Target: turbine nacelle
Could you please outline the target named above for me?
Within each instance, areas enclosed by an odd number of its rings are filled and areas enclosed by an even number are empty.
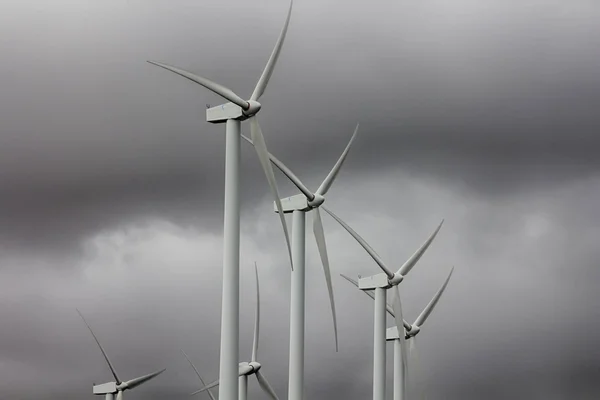
[[[392,326],[386,330],[386,341],[396,340],[400,339],[399,332],[397,326]],[[412,325],[410,329],[403,329],[404,333],[404,339],[407,340],[414,337],[421,331],[420,327],[416,326],[417,325]]]
[[[102,384],[93,386],[93,394],[96,395],[114,394],[117,393],[117,386],[116,382],[110,382]]]
[[[252,100],[246,101],[246,108],[243,108],[238,105],[231,102],[226,103],[206,109],[206,117],[207,121],[216,124],[224,123],[229,119],[244,121],[258,113],[262,106],[259,102]]]
[[[385,273],[381,273],[366,277],[359,276],[358,283],[358,288],[361,290],[373,290],[377,288],[382,288],[386,289],[391,287],[390,281],[388,277]]]
[[[367,277],[363,277],[359,276],[358,285],[359,290],[372,290],[378,288],[388,289],[392,287],[400,284],[403,280],[404,276],[398,273],[394,273],[391,279],[386,273],[382,273]]]

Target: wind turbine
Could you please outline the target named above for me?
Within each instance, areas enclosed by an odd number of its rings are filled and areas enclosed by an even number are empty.
[[[268,61],[249,100],[244,100],[230,89],[203,77],[176,67],[153,61],[149,62],[186,78],[208,89],[224,98],[230,102],[206,110],[207,121],[215,124],[226,123],[226,138],[224,214],[223,277],[220,354],[220,377],[222,384],[220,395],[221,400],[235,400],[238,389],[237,379],[239,354],[239,279],[240,221],[240,194],[239,190],[240,172],[240,137],[241,121],[250,120],[251,135],[260,161],[266,175],[280,213],[280,218],[287,244],[290,262],[292,262],[290,241],[273,171],[269,162],[266,144],[256,117],[262,106],[258,101],[264,93],[269,80],[272,74],[287,32],[293,4],[291,0],[285,24]]]
[[[315,237],[321,260],[328,290],[333,321],[336,350],[338,352],[338,341],[336,315],[331,276],[326,244],[319,208],[325,200],[325,196],[339,172],[345,160],[358,131],[359,125],[357,124],[354,133],[339,159],[315,193],[311,192],[293,172],[271,153],[267,154],[272,162],[303,194],[281,199],[284,213],[292,213],[292,252],[294,268],[291,275],[290,308],[290,344],[288,400],[304,400],[304,354],[305,312],[305,214],[313,210],[313,233]],[[254,145],[252,140],[242,134],[242,138]],[[279,211],[275,206],[275,212]]]
[[[123,400],[123,392],[126,390],[130,390],[148,381],[157,376],[166,370],[166,368],[128,381],[122,381],[118,376],[114,367],[110,361],[105,351],[89,325],[79,310],[77,308],[77,311],[81,317],[91,333],[99,347],[110,369],[115,381],[93,386],[93,394],[98,395],[105,395],[105,400],[114,400],[114,396],[116,393],[116,400]]]
[[[385,318],[386,306],[386,290],[393,288],[393,296],[392,307],[398,332],[402,332],[403,326],[402,306],[398,286],[422,256],[430,245],[441,228],[443,220],[431,236],[427,240],[395,273],[383,262],[379,256],[364,239],[342,220],[324,206],[323,209],[342,225],[367,252],[385,273],[379,274],[364,278],[358,278],[359,290],[375,290],[374,323],[374,363],[373,400],[385,400],[386,349],[386,322]],[[399,336],[402,353],[402,363],[406,367],[406,346],[404,334]]]
[[[255,315],[255,322],[253,344],[251,358],[251,362],[242,362],[238,364],[239,387],[239,400],[247,400],[247,391],[248,377],[251,375],[255,375],[261,388],[268,395],[275,400],[279,399],[261,371],[262,365],[257,361],[258,355],[259,336],[260,316],[260,305],[259,282],[257,267],[255,263],[257,305]],[[205,391],[220,384],[219,379],[191,394],[193,395]],[[224,387],[221,383],[220,388]]]
[[[386,329],[386,341],[394,341],[394,400],[401,400],[406,399],[406,378],[407,372],[402,364],[402,349],[397,325]],[[421,328],[431,313],[445,290],[455,268],[452,267],[449,274],[443,284],[439,289],[431,300],[419,315],[412,325],[403,320],[404,329],[402,331],[406,340],[410,340],[411,348],[410,355],[416,350],[416,336],[421,330]],[[339,274],[358,288],[359,286],[358,282],[343,274]],[[395,318],[395,313],[390,305],[386,303],[386,310],[391,316]],[[371,290],[364,290],[363,292],[375,301],[375,296]]]
[[[189,363],[195,372],[199,379],[203,387],[204,386],[206,385],[204,381],[196,367],[192,362],[185,352],[182,349],[181,351],[182,353]],[[209,396],[211,399],[212,400],[216,400],[213,394],[209,388],[207,391]]]

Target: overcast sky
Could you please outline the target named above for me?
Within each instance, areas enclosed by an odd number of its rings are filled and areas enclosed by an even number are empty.
[[[418,377],[430,399],[596,399],[600,397],[600,245],[600,4],[595,0],[449,0],[356,2],[296,0],[282,54],[262,101],[260,120],[270,151],[284,161],[311,188],[316,189],[347,143],[357,122],[362,126],[350,154],[327,199],[327,205],[362,235],[390,266],[400,266],[442,220],[446,221],[436,240],[402,285],[406,320],[413,321],[454,265],[456,269],[447,290],[419,336],[420,370]],[[194,71],[249,97],[279,34],[289,2],[281,0],[106,0],[0,1],[0,394],[0,399],[92,399],[92,384],[111,381],[110,370],[74,308],[83,311],[124,380],[167,367],[166,373],[126,394],[128,399],[184,399],[201,385],[178,350],[185,349],[207,381],[218,378],[221,284],[224,152],[224,126],[205,122],[205,104],[220,105],[219,97],[187,80],[145,62],[162,61]],[[311,229],[307,229],[306,399],[358,399],[372,396],[372,301],[338,275],[372,275],[379,271],[367,254],[332,218],[323,213],[338,314],[340,349],[336,354],[326,287]],[[240,362],[250,357],[254,309],[253,262],[258,262],[262,292],[261,361],[265,375],[281,398],[287,397],[290,272],[285,244],[266,181],[252,148],[243,143]],[[288,197],[298,191],[277,173],[281,194]],[[388,348],[388,399],[392,392],[391,369],[392,347]],[[262,397],[255,379],[250,378],[250,397]]]

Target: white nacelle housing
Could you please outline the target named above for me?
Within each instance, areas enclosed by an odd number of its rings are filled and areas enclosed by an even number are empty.
[[[212,107],[206,110],[206,117],[207,121],[215,124],[219,123],[223,123],[230,119],[238,119],[242,120],[248,118],[242,113],[242,108],[235,104],[230,102],[218,106]]]
[[[359,289],[364,290],[369,290],[379,288],[386,288],[390,287],[387,275],[384,273],[379,274],[375,275],[369,277],[359,278],[358,283]]]
[[[303,211],[310,210],[310,206],[308,205],[306,197],[302,194],[298,195],[280,199],[282,207],[284,213],[291,213],[296,210]],[[278,210],[275,202],[273,202],[275,212],[278,213]]]
[[[93,394],[96,395],[100,395],[116,393],[117,391],[117,387],[116,382],[108,382],[110,383],[106,383],[98,385],[93,386]]]
[[[398,330],[396,326],[392,326],[394,327],[387,328],[386,331],[386,340],[388,341],[392,340],[399,339],[399,337]]]

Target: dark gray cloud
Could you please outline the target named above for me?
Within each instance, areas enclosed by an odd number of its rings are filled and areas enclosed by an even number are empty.
[[[357,121],[363,123],[349,172],[400,165],[411,171],[467,184],[468,189],[496,194],[534,185],[548,185],[597,171],[595,133],[599,124],[595,110],[600,98],[595,34],[598,11],[591,3],[577,2],[570,8],[540,0],[522,8],[516,2],[479,4],[463,1],[452,7],[432,1],[417,5],[377,3],[369,13],[360,5],[345,5],[342,11],[336,2],[296,4],[284,52],[264,100],[263,126],[273,151],[308,178],[318,170],[321,177],[337,156]],[[140,2],[89,4],[24,2],[6,5],[1,48],[6,60],[0,68],[3,91],[1,102],[2,211],[9,242],[36,242],[38,247],[63,247],[105,225],[152,214],[185,221],[198,204],[219,215],[223,158],[223,127],[204,122],[204,103],[218,104],[219,98],[183,79],[145,63],[148,58],[162,60],[200,72],[246,95],[252,90],[279,31],[286,6],[263,5],[258,8],[241,3],[229,29],[220,29],[214,19],[231,4],[184,2],[176,7],[164,2]],[[246,187],[250,202],[258,200],[260,171],[251,168]],[[257,166],[250,149],[246,149],[248,166]],[[205,223],[218,230],[218,218]]]
[[[339,156],[358,121],[361,132],[326,202],[394,265],[400,264],[445,217],[446,223],[432,247],[402,288],[407,317],[414,320],[453,264],[457,267],[449,288],[419,338],[423,382],[430,398],[597,398],[600,391],[595,378],[599,360],[598,261],[599,144],[600,58],[597,51],[600,10],[593,1],[478,2],[465,0],[391,3],[377,0],[374,4],[297,1],[282,55],[265,96],[260,118],[270,149],[315,189]],[[0,17],[0,182],[0,310],[1,398],[91,398],[91,385],[111,377],[74,307],[82,309],[107,349],[120,374],[129,378],[167,367],[165,375],[129,394],[128,398],[184,398],[199,385],[178,349],[186,349],[208,381],[218,376],[224,128],[205,122],[205,103],[220,104],[218,97],[144,61],[152,58],[196,71],[248,97],[280,31],[286,9],[285,3],[139,1],[86,3],[63,0],[52,2],[2,2]],[[243,144],[243,163],[241,356],[249,355],[254,307],[251,264],[259,261],[263,294],[262,362],[273,387],[284,398],[287,388],[289,274],[284,243],[262,173],[251,148]],[[340,331],[340,352],[335,354],[326,288],[310,231],[307,237],[308,295],[307,302],[306,397],[361,399],[371,394],[372,301],[340,279],[334,279]],[[365,275],[378,269],[334,220],[324,217],[333,272]],[[282,195],[296,194],[292,185],[279,178]],[[260,396],[256,383],[250,382],[250,396]]]

